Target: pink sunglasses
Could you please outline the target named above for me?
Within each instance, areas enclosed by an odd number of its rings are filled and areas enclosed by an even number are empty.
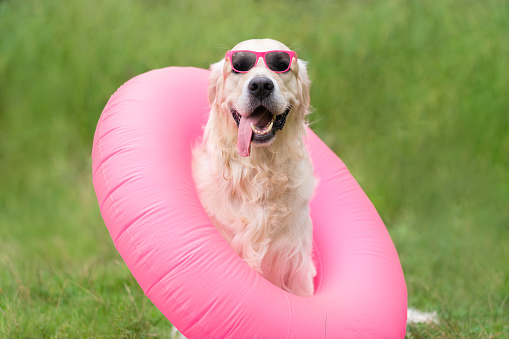
[[[288,71],[291,66],[293,58],[297,59],[297,53],[293,51],[275,50],[263,52],[258,52],[246,50],[231,50],[226,53],[225,59],[229,59],[232,67],[235,72],[242,73],[246,73],[257,65],[259,58],[262,57],[267,68],[276,73],[283,73]]]

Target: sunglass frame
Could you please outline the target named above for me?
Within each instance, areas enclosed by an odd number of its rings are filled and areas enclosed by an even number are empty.
[[[279,73],[284,73],[288,71],[291,67],[293,62],[293,59],[297,60],[298,59],[296,51],[278,50],[272,50],[263,52],[259,52],[248,50],[231,50],[225,53],[225,60],[229,60],[232,68],[235,72],[241,73],[245,73],[249,72],[252,68],[256,67],[260,58],[262,58],[267,69],[271,70],[272,72]],[[279,52],[288,54],[290,58],[288,68],[282,71],[276,71],[270,68],[267,63],[265,56],[270,53],[274,53],[275,52]],[[234,67],[233,60],[233,55],[239,52],[245,52],[255,54],[256,58],[254,65],[246,71],[242,71],[238,70]]]

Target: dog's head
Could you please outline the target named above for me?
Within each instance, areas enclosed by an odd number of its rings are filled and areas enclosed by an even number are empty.
[[[287,138],[298,133],[297,138],[302,138],[304,118],[309,106],[309,81],[306,69],[306,63],[298,59],[296,53],[291,51],[286,45],[274,40],[264,39],[262,40],[249,40],[240,43],[227,53],[224,59],[211,66],[211,84],[209,92],[209,99],[212,107],[211,118],[221,121],[221,133],[228,133],[231,140],[236,140],[237,150],[241,156],[246,157],[250,155],[251,145],[260,146],[266,146],[275,144],[281,139]]]

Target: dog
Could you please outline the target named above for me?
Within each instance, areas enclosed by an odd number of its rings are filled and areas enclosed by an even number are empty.
[[[305,62],[297,58],[297,54],[282,43],[268,38],[241,42],[228,52],[223,60],[211,65],[209,96],[211,110],[204,131],[203,139],[193,149],[193,176],[200,200],[207,214],[222,236],[246,263],[273,284],[295,295],[306,297],[312,296],[314,291],[313,280],[316,270],[312,257],[312,222],[309,212],[309,204],[314,192],[315,182],[312,165],[305,146],[305,139],[310,100],[309,89],[310,83]]]

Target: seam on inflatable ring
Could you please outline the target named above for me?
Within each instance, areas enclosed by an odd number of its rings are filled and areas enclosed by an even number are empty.
[[[108,192],[110,192],[110,185],[104,171],[104,158],[102,150],[103,148],[103,144],[102,140],[104,135],[103,132],[103,123],[104,117],[105,116],[101,115],[99,126],[100,130],[99,143],[100,143],[99,147],[99,151],[101,164],[101,172]],[[124,221],[120,215],[118,211],[116,201],[112,198],[113,194],[109,194],[109,200],[111,201],[116,215],[122,223],[124,225]],[[115,239],[114,242],[115,247],[117,247],[117,244]],[[116,238],[118,241],[118,236]],[[109,113],[109,108],[108,111]]]

